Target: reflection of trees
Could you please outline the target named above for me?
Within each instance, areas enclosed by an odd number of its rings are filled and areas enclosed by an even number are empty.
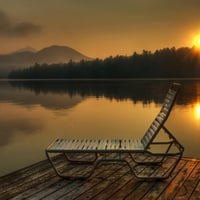
[[[64,81],[58,80],[60,81],[11,81],[10,84],[14,87],[23,89],[27,89],[36,93],[37,94],[44,93],[48,93],[61,94],[66,93],[71,96],[77,95],[81,95],[83,97],[92,96],[101,97],[105,97],[111,99],[123,100],[130,99],[135,103],[141,101],[145,104],[152,102],[158,103],[162,103],[165,95],[170,85],[174,81],[170,80],[109,80],[95,80],[97,81],[88,80],[80,81],[82,80],[70,81]],[[184,80],[178,80],[182,85],[181,93],[177,103],[180,104],[188,104],[196,102],[198,97],[200,98],[200,81]]]
[[[30,89],[29,87],[27,88],[19,85],[16,87],[14,89],[12,85],[5,81],[1,81],[3,82],[0,82],[0,101],[3,102],[12,102],[16,104],[20,104],[24,106],[27,106],[40,105],[45,108],[47,108],[53,110],[68,109],[73,107],[80,103],[83,99],[80,95],[74,95],[73,98],[67,93],[51,91],[51,89],[45,90],[41,91],[40,89],[35,91],[34,87]],[[60,95],[63,94],[65,95]]]

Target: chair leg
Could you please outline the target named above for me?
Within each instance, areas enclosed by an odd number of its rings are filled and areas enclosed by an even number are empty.
[[[67,153],[63,153],[66,159],[66,160],[72,164],[89,164],[87,165],[91,164],[91,165],[95,163],[98,157],[98,154],[96,153],[94,153],[94,158],[91,160],[85,160],[71,159],[69,155]]]
[[[51,165],[55,172],[58,176],[62,177],[62,174],[59,172],[54,164],[53,160],[52,159],[47,151],[45,151],[45,153]]]
[[[134,163],[134,166],[131,166],[130,161],[130,159],[124,158],[105,158],[97,157],[93,163],[92,169],[89,171],[87,175],[83,176],[77,176],[75,175],[71,176],[65,175],[59,172],[59,171],[56,167],[48,151],[45,151],[48,159],[54,170],[58,176],[67,179],[76,179],[83,180],[88,178],[92,175],[99,164],[103,162],[119,162],[127,164],[127,165],[134,176],[139,180],[145,180],[149,181],[158,180],[163,180],[169,178],[175,168],[179,162],[181,158],[182,155],[179,155],[177,159],[170,169],[167,174],[162,176],[158,176],[151,174],[141,175],[142,171],[141,169],[139,172],[137,172],[136,167],[141,166],[145,167],[149,167],[151,165],[148,163],[138,163],[134,162],[133,158],[131,154],[132,153],[128,153],[131,159]],[[84,160],[81,164],[85,164]],[[157,167],[161,167],[163,166],[159,166]],[[154,163],[153,164],[155,167]],[[80,164],[79,162],[78,164]],[[91,164],[90,162],[89,164]]]
[[[94,172],[98,164],[98,162],[96,162],[97,158],[96,156],[95,159],[93,161],[89,162],[89,165],[93,164],[90,162],[94,162],[92,163],[94,164],[92,168],[88,174],[84,176],[78,176],[74,175],[74,176],[62,174],[57,168],[54,163],[51,157],[49,152],[47,151],[45,151],[47,157],[52,167],[57,175],[62,178],[67,179],[74,179],[83,180],[89,178]],[[81,164],[88,164],[87,161],[83,161],[81,162],[72,160],[71,163],[79,164],[83,163]],[[67,158],[66,155],[65,158]]]
[[[165,171],[163,175],[157,175],[151,172],[147,174],[143,175],[140,175],[143,173],[137,173],[136,167],[137,168],[138,166],[142,166],[146,168],[147,166],[147,169],[151,166],[150,163],[138,163],[140,164],[136,163],[137,164],[133,167],[132,171],[134,171],[134,175],[136,176],[138,180],[144,180],[148,181],[159,180],[164,180],[170,177],[175,168],[178,164],[182,156],[182,154],[178,154],[180,155],[176,155],[174,156],[172,155],[168,156],[172,159],[175,159],[174,163],[166,170],[168,171]],[[152,162],[152,166],[157,166],[158,168],[156,169],[160,169],[164,167],[161,165],[156,165],[153,163]],[[129,155],[132,159],[132,155],[130,154]],[[171,162],[170,159],[169,162]]]
[[[172,146],[173,142],[169,142],[165,144],[168,144],[168,146],[165,152],[161,153],[153,153],[149,151],[147,151],[144,153],[142,154],[147,154],[147,157],[152,157],[156,158],[156,159],[149,161],[138,161],[134,158],[133,154],[130,153],[131,157],[135,163],[140,164],[148,164],[152,165],[153,164],[157,165],[161,164],[169,153],[170,150]],[[160,143],[158,142],[155,144],[162,144],[164,143]],[[157,159],[159,155],[160,159]]]
[[[140,160],[140,161],[136,159],[132,153],[129,153],[130,156],[133,161],[134,162],[139,165],[141,164],[142,166],[142,164],[149,165],[160,165],[164,160],[166,156],[162,156],[158,161],[157,158],[159,156],[153,155],[151,154],[146,152],[147,155],[148,153],[147,157],[152,157],[150,158],[154,157],[154,159],[149,161],[148,161],[144,159],[145,160]]]

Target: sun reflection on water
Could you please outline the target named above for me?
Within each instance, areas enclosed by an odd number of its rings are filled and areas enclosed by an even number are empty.
[[[197,119],[200,119],[200,103],[197,103],[195,106],[195,114]]]

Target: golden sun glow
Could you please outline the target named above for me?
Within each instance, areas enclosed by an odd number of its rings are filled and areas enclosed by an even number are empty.
[[[196,35],[193,40],[193,45],[196,47],[200,49],[200,35]]]
[[[195,107],[195,113],[197,118],[200,119],[200,103],[197,103]]]

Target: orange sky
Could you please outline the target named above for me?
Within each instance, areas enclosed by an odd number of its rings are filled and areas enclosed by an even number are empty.
[[[44,47],[55,44],[60,45],[65,45],[75,49],[90,57],[98,57],[103,58],[112,55],[130,55],[135,51],[140,52],[144,49],[153,51],[165,47],[177,47],[187,46],[191,47],[193,39],[197,34],[200,34],[200,0],[166,0],[168,1],[157,0],[70,0],[0,0],[0,54],[4,53],[11,52],[24,47],[30,46],[38,50]]]

